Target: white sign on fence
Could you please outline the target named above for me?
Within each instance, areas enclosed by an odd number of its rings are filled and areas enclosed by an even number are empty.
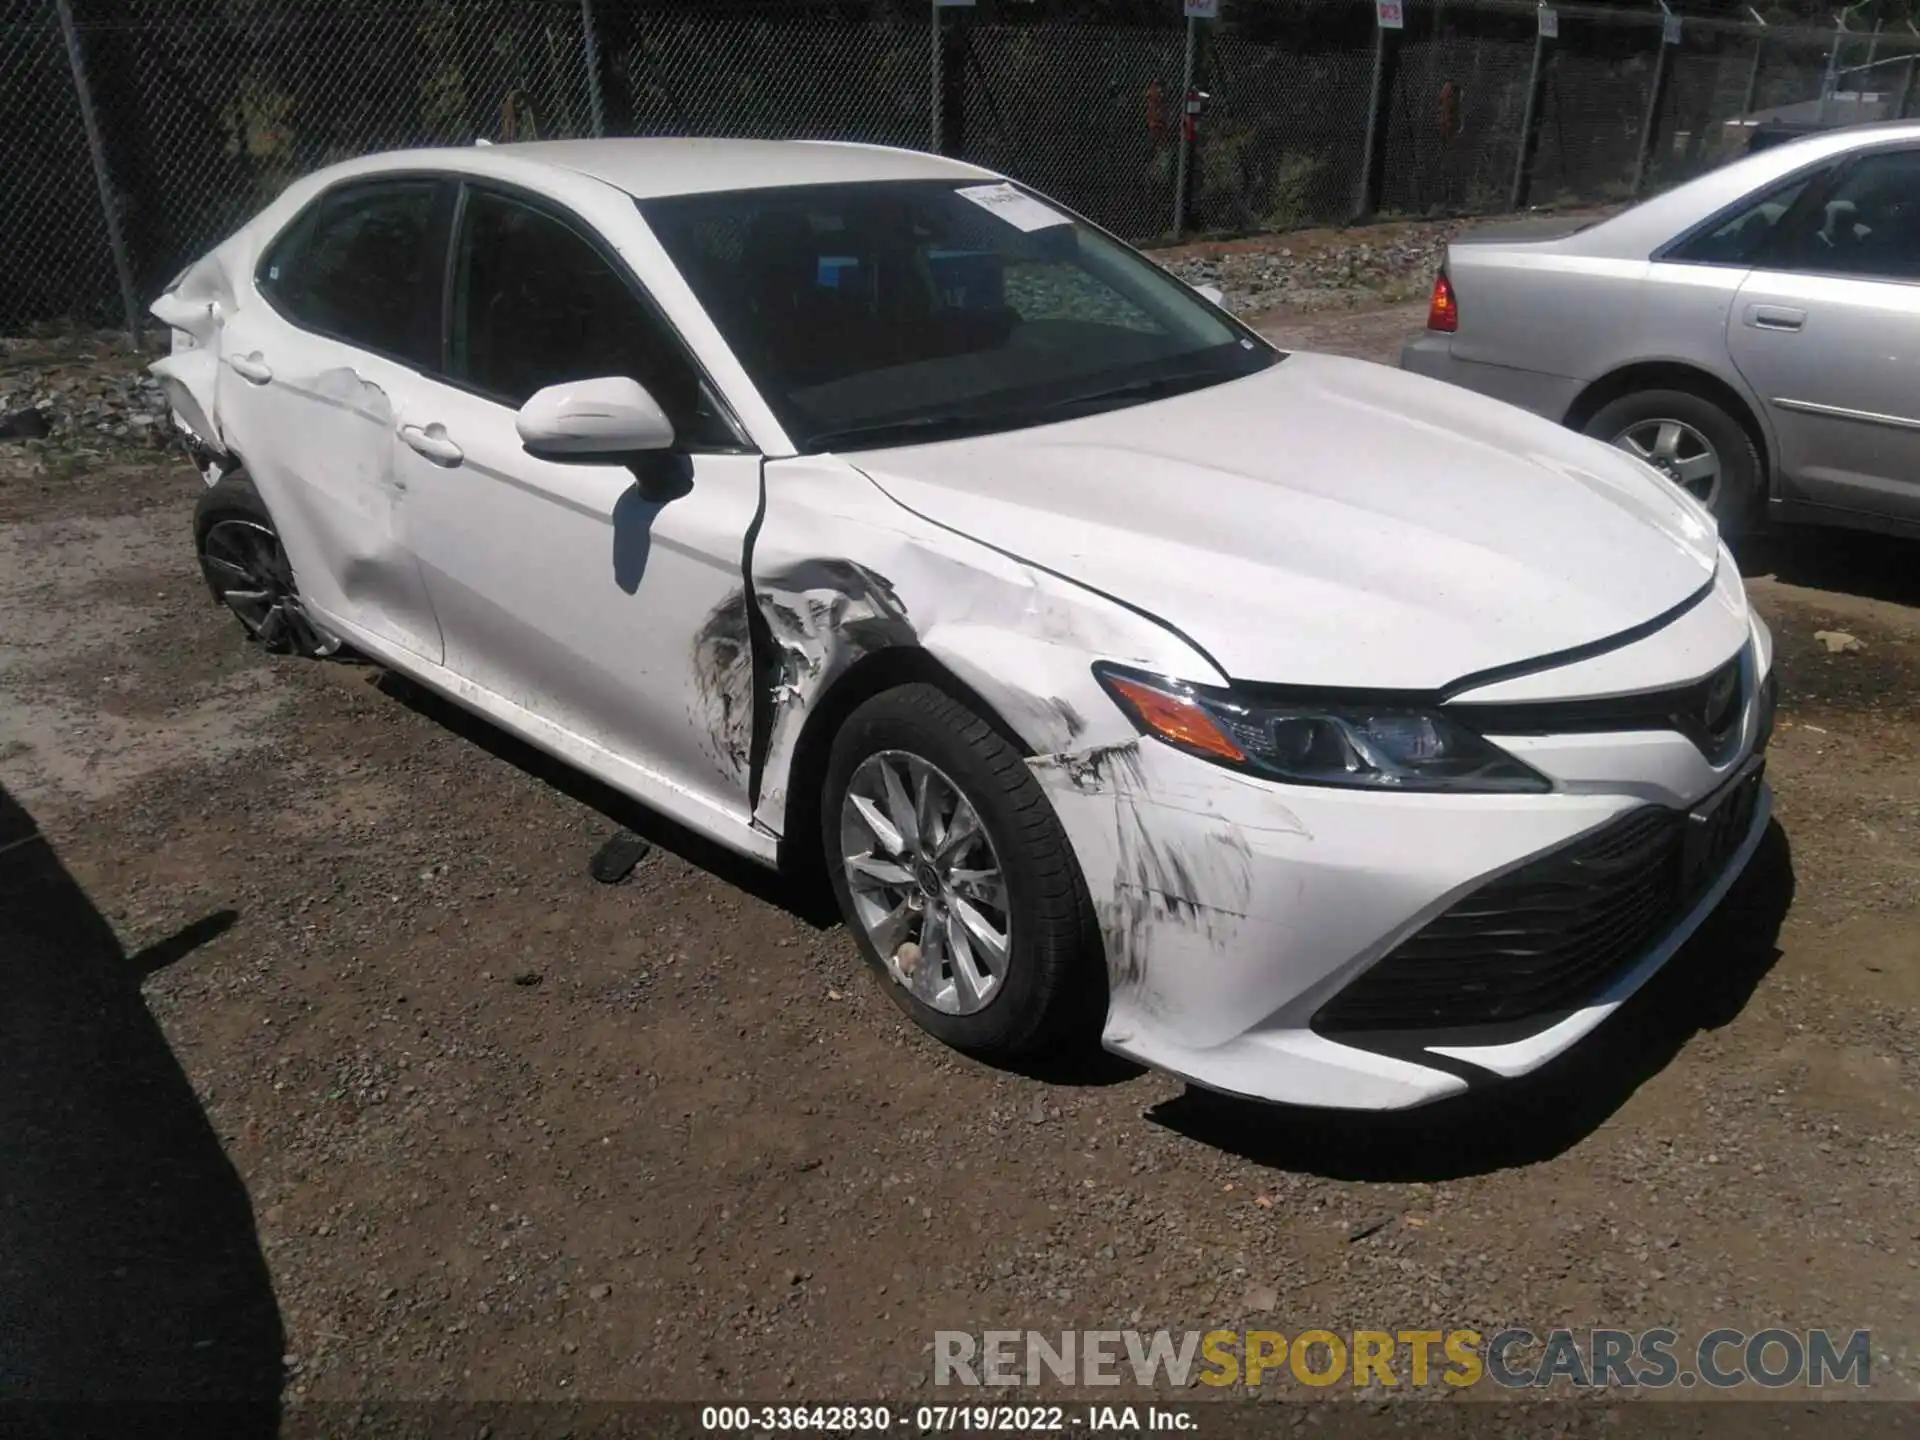
[[[1379,28],[1399,30],[1404,29],[1404,8],[1402,0],[1376,0],[1376,15]]]
[[[1664,18],[1662,39],[1664,44],[1678,44],[1681,40],[1682,17],[1674,14],[1669,14]]]
[[[1538,33],[1542,38],[1558,39],[1558,12],[1549,6],[1541,5],[1538,10]]]
[[[1219,18],[1219,0],[1184,0],[1184,14],[1188,19],[1215,20]]]

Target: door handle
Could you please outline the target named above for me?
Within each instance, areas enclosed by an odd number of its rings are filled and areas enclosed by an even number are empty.
[[[258,350],[245,355],[230,355],[227,362],[234,371],[250,383],[257,385],[263,385],[271,381],[274,373]]]
[[[1748,326],[1759,329],[1793,332],[1801,330],[1806,319],[1806,311],[1796,308],[1764,304],[1749,305],[1744,319]]]
[[[425,427],[409,424],[399,427],[400,438],[411,448],[437,464],[451,466],[460,464],[464,458],[464,451],[449,438],[443,425],[436,423]]]

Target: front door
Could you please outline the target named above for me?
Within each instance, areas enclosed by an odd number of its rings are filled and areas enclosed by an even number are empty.
[[[409,529],[445,639],[447,668],[511,704],[640,766],[668,785],[746,823],[751,694],[743,568],[746,537],[760,503],[761,463],[713,402],[694,363],[635,283],[582,224],[536,200],[476,186],[467,189],[457,230],[445,376],[423,387],[399,433]],[[515,428],[516,410],[536,391],[561,381],[621,375],[645,385],[675,424],[678,444],[646,467],[649,497],[626,464],[544,461],[527,454]]]
[[[1804,207],[1790,221],[1792,228],[1744,281],[1728,317],[1728,340],[1732,360],[1768,409],[1786,493],[1798,500],[1920,522],[1920,149],[1900,148],[1866,153],[1846,168],[1817,204]]]

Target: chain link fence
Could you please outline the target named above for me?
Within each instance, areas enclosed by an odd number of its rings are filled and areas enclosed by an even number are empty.
[[[1614,16],[1562,15],[1558,22],[1561,37],[1545,54],[1529,193],[1535,203],[1546,205],[1619,201],[1630,194],[1640,135],[1648,105],[1656,58],[1645,24],[1624,23]]]
[[[1402,31],[1381,32],[1364,0],[1224,0],[1220,21],[1184,22],[1175,0],[1153,21],[1062,20],[1052,4],[983,0],[974,8],[937,11],[922,0],[137,0],[0,0],[0,122],[7,145],[0,217],[0,332],[53,323],[115,324],[301,173],[348,156],[389,148],[611,133],[824,138],[946,150],[1032,184],[1134,241],[1345,223],[1361,215],[1451,215],[1618,200],[1682,182],[1742,150],[1756,120],[1836,124],[1913,113],[1920,36],[1820,31],[1686,18],[1674,37],[1654,14],[1581,5],[1557,6],[1550,37],[1532,0],[1411,0]]]
[[[850,139],[895,146],[924,147],[931,132],[930,8],[904,12],[882,9],[865,19],[848,19],[845,7],[788,3],[696,11],[635,9],[623,43],[612,44],[607,55],[631,96],[630,133],[649,135],[720,135],[755,138]]]
[[[592,128],[578,6],[503,1],[457,5],[275,9],[263,4],[233,4],[221,16],[182,15],[178,0],[150,0],[121,26],[82,28],[90,64],[101,58],[114,87],[94,84],[104,130],[123,150],[124,219],[143,296],[270,201],[291,179],[326,164],[377,149],[466,143],[478,135],[503,140],[589,134]]]
[[[34,320],[78,314],[96,318],[117,308],[115,271],[99,190],[90,178],[89,150],[67,45],[57,17],[49,6],[44,14],[30,15],[0,26],[0,122],[9,141],[0,200],[0,327],[15,328]]]
[[[1365,147],[1365,117],[1372,83],[1373,49],[1367,27],[1348,24],[1309,45],[1293,37],[1268,38],[1224,32],[1206,46],[1200,75],[1209,98],[1197,129],[1196,194],[1189,226],[1235,231],[1284,229],[1350,218]],[[1164,232],[1170,225],[1165,207],[1133,233],[1141,237]]]
[[[955,149],[964,159],[1017,177],[1123,235],[1144,236],[1169,226],[1175,190],[1179,124],[1176,109],[1182,75],[1182,33],[1176,28],[1150,29],[1057,24],[998,26],[975,23],[970,27],[958,61],[964,77],[964,120]]]

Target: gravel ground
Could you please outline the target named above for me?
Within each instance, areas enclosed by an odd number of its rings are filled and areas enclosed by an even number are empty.
[[[1271,238],[1199,243],[1157,251],[1155,257],[1189,284],[1218,286],[1228,306],[1242,315],[1282,310],[1350,309],[1426,297],[1449,240],[1472,222],[1452,220],[1436,222],[1393,222],[1356,230],[1307,230]]]
[[[0,1156],[0,1391],[322,1398],[927,1398],[935,1329],[1673,1326],[1692,1339],[1717,1326],[1872,1327],[1876,1394],[1919,1394],[1915,1099],[1920,1096],[1920,591],[1909,545],[1807,534],[1749,550],[1754,597],[1777,629],[1785,701],[1772,761],[1780,821],[1727,908],[1657,981],[1566,1062],[1481,1099],[1388,1118],[1250,1108],[1093,1056],[1019,1074],[960,1060],[906,1025],[821,909],[367,666],[277,659],[249,648],[199,586],[186,533],[198,479],[183,458],[147,445],[152,397],[112,348],[30,342],[0,355],[0,410],[43,404],[55,433],[0,450],[0,850],[37,821],[48,845],[15,844],[0,889]],[[1176,255],[1287,341],[1388,359],[1418,318],[1444,226],[1407,227]],[[619,822],[641,826],[659,846],[622,885],[594,884],[586,861]]]

